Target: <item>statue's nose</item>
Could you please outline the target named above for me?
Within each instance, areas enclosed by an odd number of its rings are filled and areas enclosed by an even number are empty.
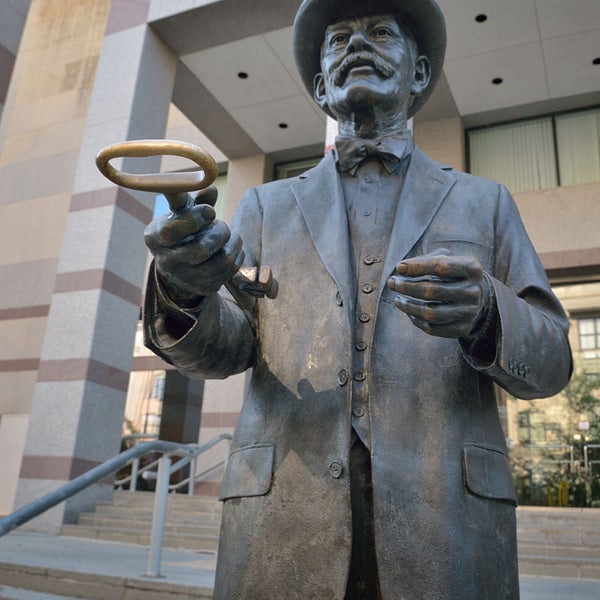
[[[359,29],[354,31],[349,40],[348,45],[348,52],[354,52],[362,50],[371,46],[369,38],[365,31],[363,29]]]

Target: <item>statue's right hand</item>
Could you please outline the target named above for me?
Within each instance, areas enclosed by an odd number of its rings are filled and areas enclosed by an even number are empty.
[[[190,195],[186,208],[177,212],[161,216],[150,222],[145,231],[145,242],[155,259],[156,267],[161,280],[166,285],[171,296],[180,306],[190,306],[200,301],[201,297],[217,292],[220,287],[237,272],[244,258],[241,240],[237,234],[233,234],[225,223],[215,218],[216,214],[214,208],[208,204],[195,204]]]

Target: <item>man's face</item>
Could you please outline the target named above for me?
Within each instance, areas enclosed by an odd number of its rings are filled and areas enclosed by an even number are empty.
[[[317,76],[315,83],[315,99],[322,106],[324,102],[336,116],[347,116],[376,104],[385,109],[399,112],[408,106],[415,78],[415,63],[417,59],[417,51],[413,40],[406,34],[392,15],[372,15],[341,20],[327,28],[321,54],[322,74]]]

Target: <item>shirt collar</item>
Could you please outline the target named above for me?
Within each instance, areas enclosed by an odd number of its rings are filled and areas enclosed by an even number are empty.
[[[381,136],[373,139],[369,139],[340,135],[335,139],[334,155],[336,163],[341,172],[355,175],[361,163],[368,158],[377,157],[389,173],[395,172],[399,167],[412,153],[414,149],[414,143],[410,131],[406,130],[401,132]]]

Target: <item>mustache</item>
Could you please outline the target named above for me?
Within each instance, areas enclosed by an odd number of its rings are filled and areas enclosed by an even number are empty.
[[[394,69],[386,62],[377,55],[370,52],[355,52],[346,56],[334,72],[333,81],[334,85],[341,85],[345,80],[350,70],[357,66],[370,66],[381,76],[386,79],[390,78],[394,74]]]

